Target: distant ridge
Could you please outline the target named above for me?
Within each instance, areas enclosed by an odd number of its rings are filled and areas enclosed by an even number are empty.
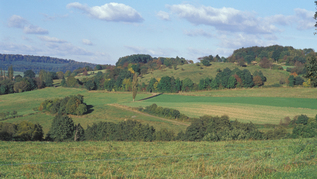
[[[65,72],[68,70],[73,71],[73,70],[87,66],[94,68],[97,64],[90,63],[84,62],[79,62],[72,60],[63,59],[59,58],[44,56],[23,55],[17,54],[0,54],[0,66],[3,70],[7,70],[9,66],[13,65],[13,70],[15,71],[19,71],[23,72],[27,70],[32,70],[36,73],[37,73],[41,70],[52,71],[56,71],[54,72],[61,71]]]

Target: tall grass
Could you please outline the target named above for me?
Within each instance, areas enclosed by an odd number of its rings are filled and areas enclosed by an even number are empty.
[[[62,143],[40,142],[0,142],[0,147],[2,154],[0,157],[0,176],[4,178],[79,178],[205,178],[262,178],[266,177],[271,178],[279,177],[298,176],[302,178],[313,178],[317,173],[316,167],[317,141],[316,139],[257,141],[237,141],[219,142],[215,143],[211,142],[104,142],[80,142]]]

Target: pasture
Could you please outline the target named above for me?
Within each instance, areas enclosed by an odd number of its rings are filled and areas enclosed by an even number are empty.
[[[317,142],[316,138],[310,139],[255,141],[202,142],[101,142],[63,142],[59,143],[53,142],[0,142],[0,149],[3,153],[0,156],[0,178],[46,178],[224,178],[287,178],[291,177],[296,178],[314,178],[317,174],[316,166]]]
[[[261,89],[248,89],[226,90],[218,90],[199,92],[194,92],[178,94],[165,94],[146,100],[135,103],[128,102],[123,104],[131,107],[148,106],[154,103],[162,107],[166,107],[176,109],[190,117],[197,117],[205,115],[219,116],[228,115],[232,121],[233,120],[237,119],[242,122],[251,122],[259,124],[278,124],[280,120],[288,116],[292,118],[297,115],[304,114],[310,117],[314,117],[317,113],[317,89],[309,88],[263,88]]]
[[[66,96],[80,94],[84,96],[84,102],[91,106],[88,114],[81,116],[72,115],[71,117],[76,124],[79,123],[85,128],[93,123],[101,121],[113,122],[117,123],[117,122],[129,119],[137,120],[137,121],[154,126],[158,130],[162,128],[173,129],[176,133],[181,130],[185,130],[186,126],[181,126],[169,121],[165,121],[158,118],[123,109],[108,105],[114,103],[122,103],[132,101],[132,94],[127,92],[125,93],[118,92],[114,93],[110,93],[103,91],[94,91],[90,92],[84,89],[66,88],[59,87],[57,88],[47,88],[33,91],[3,95],[0,96],[0,112],[10,112],[14,110],[18,111],[18,115],[23,115],[23,117],[14,118],[2,121],[12,123],[26,120],[35,123],[41,124],[45,133],[47,133],[54,117],[54,116],[48,113],[37,112],[32,109],[34,108],[38,108],[43,101],[47,99],[63,98]],[[136,100],[142,99],[151,95],[152,94],[142,93],[137,95]]]

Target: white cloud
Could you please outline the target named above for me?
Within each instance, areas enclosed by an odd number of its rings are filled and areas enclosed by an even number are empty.
[[[267,36],[251,34],[239,33],[235,34],[231,34],[227,33],[228,34],[223,34],[218,36],[218,40],[220,41],[219,46],[221,48],[225,48],[232,51],[238,48],[244,47],[259,46],[264,46],[275,45],[276,43],[274,36]]]
[[[8,25],[9,27],[22,28],[27,24],[28,24],[27,20],[23,18],[22,17],[17,15],[12,15],[14,16],[11,16],[8,22]]]
[[[11,16],[8,22],[8,26],[11,27],[19,28],[23,29],[23,32],[27,34],[48,34],[48,30],[42,28],[34,25],[30,23],[25,19],[20,16],[16,15],[12,15],[14,16]]]
[[[162,19],[160,20],[164,20],[169,21],[170,20],[170,16],[169,13],[163,11],[159,11],[157,14],[158,18]]]
[[[51,16],[47,14],[42,13],[42,14],[45,18],[46,21],[51,20],[55,20],[57,18],[64,18],[68,17],[68,14],[60,15],[56,15],[56,14],[52,16]]]
[[[83,44],[88,45],[93,45],[93,44],[90,40],[86,39],[84,39],[82,40]]]
[[[28,25],[23,28],[23,32],[27,34],[48,34],[48,30],[42,28],[37,26],[32,25]]]
[[[84,5],[80,3],[76,2],[72,3],[70,3],[65,7],[70,8],[75,8],[81,10],[86,13],[91,17],[106,21],[125,22],[141,22],[144,20],[141,16],[136,10],[131,7],[124,4],[118,3],[110,3],[99,6],[89,7],[88,5]]]
[[[201,29],[197,29],[195,30],[189,30],[191,31],[184,30],[184,33],[189,36],[193,37],[200,36],[208,37],[209,38],[214,37],[214,35],[212,33],[208,32],[204,31],[206,30]]]
[[[38,47],[34,47],[29,45],[19,44],[14,43],[10,42],[0,42],[0,45],[1,53],[8,54],[36,54],[41,51]]]
[[[42,41],[56,43],[64,43],[67,41],[59,39],[55,37],[43,36],[38,36],[38,38],[42,40]]]
[[[256,17],[254,13],[245,12],[231,8],[224,7],[219,9],[220,8],[215,8],[208,6],[204,6],[196,7],[192,5],[188,4],[182,4],[178,5],[169,5],[166,7],[174,13],[178,15],[178,17],[183,18],[192,23],[196,25],[205,25],[212,26],[218,30],[222,31],[239,32],[244,32],[257,34],[258,33],[263,34],[268,33],[272,33],[278,31],[278,30],[273,24],[269,24],[261,19]]]
[[[62,44],[54,43],[47,43],[46,46],[51,50],[53,50],[54,54],[61,55],[61,56],[72,55],[80,55],[89,56],[94,54],[94,53],[87,50],[83,48],[74,46],[73,44],[69,43],[60,43]]]
[[[300,30],[313,29],[315,24],[315,20],[313,19],[314,15],[314,13],[313,11],[309,11],[304,9],[300,9],[298,8],[293,11],[295,11],[295,15],[297,24],[297,29]]]
[[[167,56],[171,56],[172,53],[176,51],[174,49],[166,48],[162,49],[164,48],[160,48],[153,50],[155,49],[151,49],[140,47],[127,46],[125,47],[133,51],[134,53],[139,54],[148,54],[152,56],[161,56],[159,57]]]

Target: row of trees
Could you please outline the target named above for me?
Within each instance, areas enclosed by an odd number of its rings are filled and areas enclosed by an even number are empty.
[[[283,123],[272,130],[265,132],[260,132],[254,124],[250,123],[241,123],[236,120],[234,121],[230,121],[228,116],[215,117],[209,116],[203,116],[198,119],[192,120],[191,126],[187,127],[185,132],[181,131],[177,135],[172,131],[165,129],[158,131],[152,126],[142,124],[139,122],[132,120],[123,121],[118,123],[104,122],[94,123],[85,130],[83,128],[80,124],[75,125],[72,119],[66,115],[57,114],[54,118],[48,133],[45,137],[45,140],[50,141],[81,141],[85,140],[116,141],[146,141],[148,142],[157,140],[162,141],[180,140],[183,141],[216,141],[239,140],[244,140],[248,139],[259,140],[290,138],[309,138],[317,136],[317,114],[315,118],[309,118],[305,115],[298,116],[292,120],[287,120],[287,123]],[[43,140],[43,131],[41,125],[24,121],[18,124],[0,123],[0,140],[11,141],[9,140],[22,141],[26,141]],[[286,128],[282,125],[293,125],[293,130],[291,134],[287,132]]]
[[[147,106],[144,108],[139,108],[140,111],[144,112],[158,116],[161,116],[167,118],[179,120],[186,120],[190,119],[189,117],[185,115],[180,113],[179,111],[175,109],[167,108],[160,107],[155,104],[151,104],[153,105]]]
[[[30,91],[36,89],[41,89],[41,88],[53,86],[53,79],[57,78],[56,73],[52,72],[48,72],[43,70],[41,70],[37,78],[32,70],[28,70],[24,72],[24,78],[20,75],[15,75],[17,76],[13,77],[13,69],[14,68],[10,67],[8,72],[8,76],[4,75],[0,77],[0,94],[19,93],[26,91]],[[2,70],[0,70],[1,75],[2,74]]]

